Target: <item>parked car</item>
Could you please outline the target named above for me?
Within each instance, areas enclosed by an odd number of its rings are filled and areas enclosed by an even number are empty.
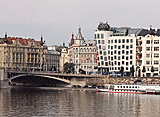
[[[72,88],[80,88],[82,86],[78,85],[72,85]]]

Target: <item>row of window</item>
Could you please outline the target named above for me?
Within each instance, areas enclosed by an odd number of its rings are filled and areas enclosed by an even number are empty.
[[[154,58],[159,58],[159,53],[154,53]],[[147,58],[152,57],[152,54],[146,54],[146,56]]]
[[[152,47],[146,47],[146,51],[152,51]],[[159,47],[154,47],[154,51],[159,51]]]
[[[98,66],[105,65],[105,66],[112,65],[112,66],[117,65],[119,66],[124,65],[132,65],[132,61],[128,62],[123,61],[121,62],[116,62],[118,61],[110,62],[112,61],[107,62],[101,61],[102,62],[98,62]]]
[[[133,47],[133,45],[125,45],[127,46],[123,45],[119,46],[115,45],[114,46],[108,45],[108,49],[112,49],[110,50],[115,49],[123,49],[121,48],[126,49],[132,49]],[[98,49],[96,50],[101,49],[105,50],[106,48],[106,46],[102,46],[100,45],[96,47]]]
[[[92,63],[92,60],[81,60],[81,63]],[[94,60],[94,63],[96,63],[96,60]],[[77,61],[76,59],[77,63],[79,62]]]
[[[112,40],[108,40],[108,44],[113,43],[133,43],[133,39],[116,39]]]
[[[103,39],[104,38],[104,34],[102,33],[100,34],[95,34],[94,37],[96,39],[101,39],[99,38]]]
[[[154,65],[158,65],[159,63],[159,61],[158,60],[154,60]],[[146,65],[148,65],[152,64],[152,61],[146,61]]]
[[[133,54],[133,50],[127,51],[124,50],[120,51],[115,50],[113,51],[108,51],[108,54],[112,54],[110,55],[117,54],[119,55],[123,54],[130,55],[128,54]],[[97,55],[106,55],[107,54],[106,51],[101,52],[103,51],[99,51],[99,54],[97,51]]]
[[[116,56],[112,57],[114,56],[109,57],[111,56],[108,56],[108,60],[118,60],[125,59],[126,60],[133,59],[133,57],[131,56],[125,56],[127,57],[123,56],[117,56],[119,57]],[[107,57],[99,56],[101,57],[97,57],[98,62],[99,60],[103,60],[103,57],[105,61],[107,61]]]
[[[152,44],[153,41],[151,40],[146,40],[146,44]],[[159,40],[154,40],[154,44],[159,44]]]

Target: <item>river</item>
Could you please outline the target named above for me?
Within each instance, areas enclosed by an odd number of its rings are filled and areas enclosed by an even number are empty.
[[[160,115],[160,95],[135,94],[125,94],[117,93],[117,94],[101,92],[90,91],[84,90],[86,91],[80,91],[64,90],[60,91],[56,90],[48,89],[47,90],[35,88],[10,88],[8,89],[0,89],[0,116],[3,117],[31,117],[29,116],[36,117],[159,117]]]

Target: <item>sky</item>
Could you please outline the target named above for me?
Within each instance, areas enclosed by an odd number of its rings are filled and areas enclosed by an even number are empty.
[[[159,13],[160,9],[160,0],[0,0],[0,37],[4,37],[5,31],[11,37],[15,37],[32,38],[39,41],[42,34],[45,41],[48,46],[56,45],[60,44],[61,45],[65,42],[67,46],[70,41],[72,33],[76,36],[78,32],[78,28],[81,27],[82,35],[85,40],[93,40],[94,32],[97,28],[99,22],[108,22],[110,26],[121,27],[127,26],[134,28],[149,28],[150,24],[154,28],[160,28],[160,17]]]

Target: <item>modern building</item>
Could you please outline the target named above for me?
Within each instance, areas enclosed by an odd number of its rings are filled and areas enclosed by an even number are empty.
[[[135,72],[134,71],[134,76],[141,76],[142,78],[143,74],[146,76],[151,76],[151,69],[152,65],[154,69],[154,75],[159,75],[160,68],[159,59],[159,41],[160,37],[159,36],[160,30],[158,29],[146,29],[140,28],[120,27],[121,28],[114,27],[110,27],[107,23],[103,23],[101,22],[98,26],[98,30],[95,31],[94,37],[96,41],[97,51],[97,63],[99,70],[103,70],[104,72],[109,71],[111,72],[120,71],[122,65],[123,68],[124,66],[124,71],[126,75],[130,75],[130,71],[132,66],[134,66]],[[146,71],[145,74],[144,71],[142,74],[142,71],[145,66]]]
[[[74,40],[74,36],[72,33],[72,37],[70,43],[69,42],[68,55],[69,63],[74,63],[75,65],[75,73],[78,74],[80,69],[86,71],[86,75],[87,74],[91,71],[96,71],[96,69],[94,69],[97,65],[96,48],[95,41],[90,41],[92,40],[85,41],[81,33],[81,29],[80,27],[78,31],[77,38],[76,36]]]

